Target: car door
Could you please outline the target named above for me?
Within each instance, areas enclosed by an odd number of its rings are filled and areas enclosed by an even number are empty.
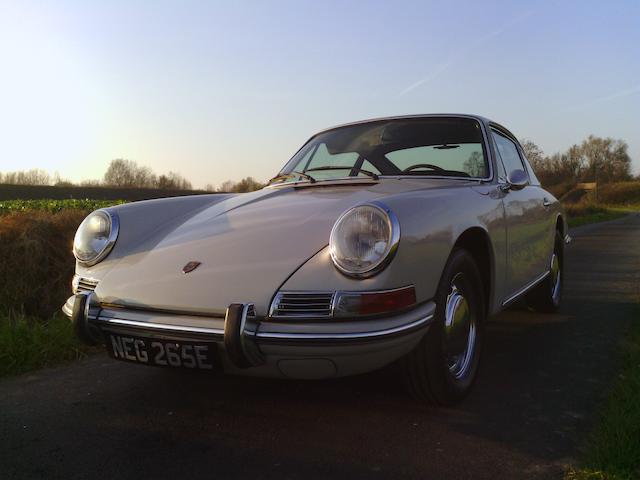
[[[537,185],[532,184],[529,174],[515,142],[505,133],[492,128],[492,133],[497,159],[501,164],[497,169],[501,173],[499,181],[503,196],[502,200],[504,205],[507,243],[507,271],[506,275],[507,295],[503,301],[507,302],[524,290],[543,275],[547,271],[548,216],[545,205],[544,191]],[[529,179],[527,185],[520,189],[510,188],[507,179],[514,170],[523,170]]]

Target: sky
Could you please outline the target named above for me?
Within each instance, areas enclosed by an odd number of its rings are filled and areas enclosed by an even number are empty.
[[[563,151],[592,134],[624,139],[628,144],[635,174],[640,172],[640,1],[475,2],[383,1],[141,1],[8,1],[0,0],[0,172],[41,168],[74,181],[101,178],[112,158],[127,158],[161,173],[177,170],[197,187],[252,176],[262,181],[272,177],[314,132],[334,125],[378,116],[446,112],[482,114],[505,125],[520,138],[532,139],[548,154]]]

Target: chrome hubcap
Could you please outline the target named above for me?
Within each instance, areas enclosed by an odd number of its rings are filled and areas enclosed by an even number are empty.
[[[552,298],[553,302],[557,305],[559,301],[561,289],[561,272],[559,258],[555,252],[552,257],[551,264],[551,278]]]
[[[472,312],[469,303],[462,293],[454,283],[452,283],[450,292],[447,298],[445,313],[445,349],[447,357],[447,362],[449,370],[454,377],[458,379],[463,377],[467,374],[472,362],[475,347],[476,335],[476,330],[475,317]]]

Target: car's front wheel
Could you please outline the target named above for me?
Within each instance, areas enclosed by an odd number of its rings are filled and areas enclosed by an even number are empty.
[[[438,405],[450,405],[462,399],[469,392],[477,375],[483,332],[485,313],[482,280],[477,266],[473,258],[466,250],[457,249],[452,252],[444,271],[435,297],[436,309],[433,322],[427,333],[418,345],[404,360],[403,366],[406,382],[410,391],[421,400]]]

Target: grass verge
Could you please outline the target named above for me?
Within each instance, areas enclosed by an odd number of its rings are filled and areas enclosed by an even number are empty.
[[[15,375],[58,363],[84,357],[93,348],[82,345],[76,338],[71,324],[68,319],[61,314],[57,314],[47,321],[37,318],[32,318],[10,313],[0,313],[0,377]]]
[[[575,205],[564,205],[568,216],[568,222],[570,227],[575,227],[588,224],[617,219],[622,217],[630,213],[640,211],[640,205],[620,206],[614,206],[587,204],[579,204]]]
[[[638,307],[630,335],[626,338],[622,348],[622,370],[612,389],[597,426],[589,440],[581,468],[570,470],[564,480],[625,480],[640,479],[640,307]]]

